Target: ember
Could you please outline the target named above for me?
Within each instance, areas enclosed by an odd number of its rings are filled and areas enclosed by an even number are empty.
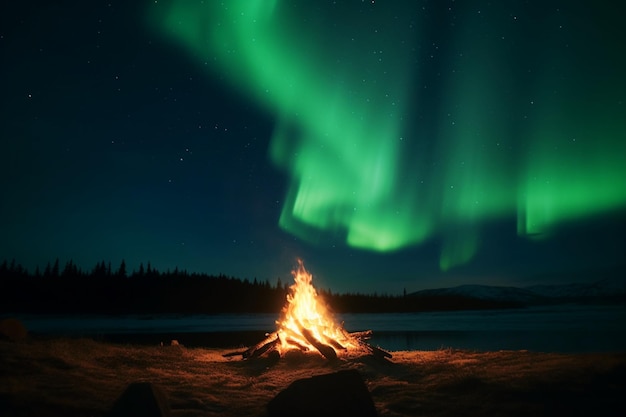
[[[391,354],[379,348],[370,345],[364,341],[371,337],[371,331],[348,333],[342,326],[338,324],[330,311],[318,295],[312,284],[312,275],[306,271],[302,261],[298,259],[298,268],[292,272],[295,282],[290,288],[286,304],[282,311],[280,319],[276,323],[278,328],[275,332],[268,334],[266,339],[243,352],[234,352],[226,355],[233,356],[241,354],[243,358],[252,358],[272,354],[280,356],[291,350],[296,350],[304,352],[317,351],[329,360],[335,360],[340,355],[369,353],[379,357],[391,358]]]

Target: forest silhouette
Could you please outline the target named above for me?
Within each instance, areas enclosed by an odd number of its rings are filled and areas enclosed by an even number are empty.
[[[43,271],[38,268],[32,273],[15,261],[3,261],[0,265],[0,313],[65,314],[69,313],[108,314],[208,314],[231,313],[279,313],[285,304],[291,283],[285,283],[278,277],[273,285],[268,280],[242,279],[221,274],[190,273],[183,269],[160,271],[152,267],[150,263],[140,265],[138,270],[128,271],[124,260],[114,269],[110,262],[100,261],[89,271],[82,270],[71,259],[62,266],[57,258],[53,263],[48,263]],[[372,313],[465,310],[520,307],[516,303],[485,300],[456,296],[414,297],[405,293],[400,295],[349,293],[335,294],[329,289],[317,289],[319,297],[336,313]]]

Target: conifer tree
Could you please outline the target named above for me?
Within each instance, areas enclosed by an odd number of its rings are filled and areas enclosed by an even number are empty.
[[[117,277],[122,278],[126,278],[127,275],[126,268],[125,260],[123,258],[118,269],[116,273]]]

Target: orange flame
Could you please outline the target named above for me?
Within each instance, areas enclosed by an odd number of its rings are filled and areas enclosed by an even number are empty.
[[[334,350],[344,351],[356,348],[357,344],[343,328],[337,324],[332,314],[318,295],[312,284],[312,275],[304,269],[302,260],[298,259],[298,268],[292,272],[295,282],[290,288],[290,292],[287,296],[287,303],[283,309],[281,317],[276,323],[278,327],[277,335],[280,339],[279,350],[281,354],[291,349],[310,350],[320,349],[313,343],[318,342],[328,346],[332,346]]]

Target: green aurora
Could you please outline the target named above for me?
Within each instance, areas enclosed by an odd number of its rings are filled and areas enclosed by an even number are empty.
[[[148,22],[168,39],[172,39],[209,68],[208,75],[223,77],[235,89],[275,116],[276,125],[269,149],[270,160],[289,175],[290,182],[279,222],[283,229],[315,244],[339,237],[352,247],[383,252],[420,244],[433,238],[442,240],[440,263],[442,271],[469,261],[479,249],[482,224],[516,215],[518,235],[546,239],[559,225],[626,208],[626,136],[624,60],[617,47],[607,44],[602,28],[591,29],[574,39],[562,39],[555,18],[569,23],[565,12],[548,11],[546,18],[525,23],[523,10],[514,18],[504,12],[504,5],[492,5],[482,13],[461,2],[454,24],[438,29],[441,47],[433,42],[433,24],[428,22],[428,2],[379,2],[358,8],[354,5],[314,7],[317,2],[267,0],[191,1],[176,0],[152,6]],[[441,56],[436,66],[429,61],[431,49]],[[528,37],[530,46],[520,47]]]

